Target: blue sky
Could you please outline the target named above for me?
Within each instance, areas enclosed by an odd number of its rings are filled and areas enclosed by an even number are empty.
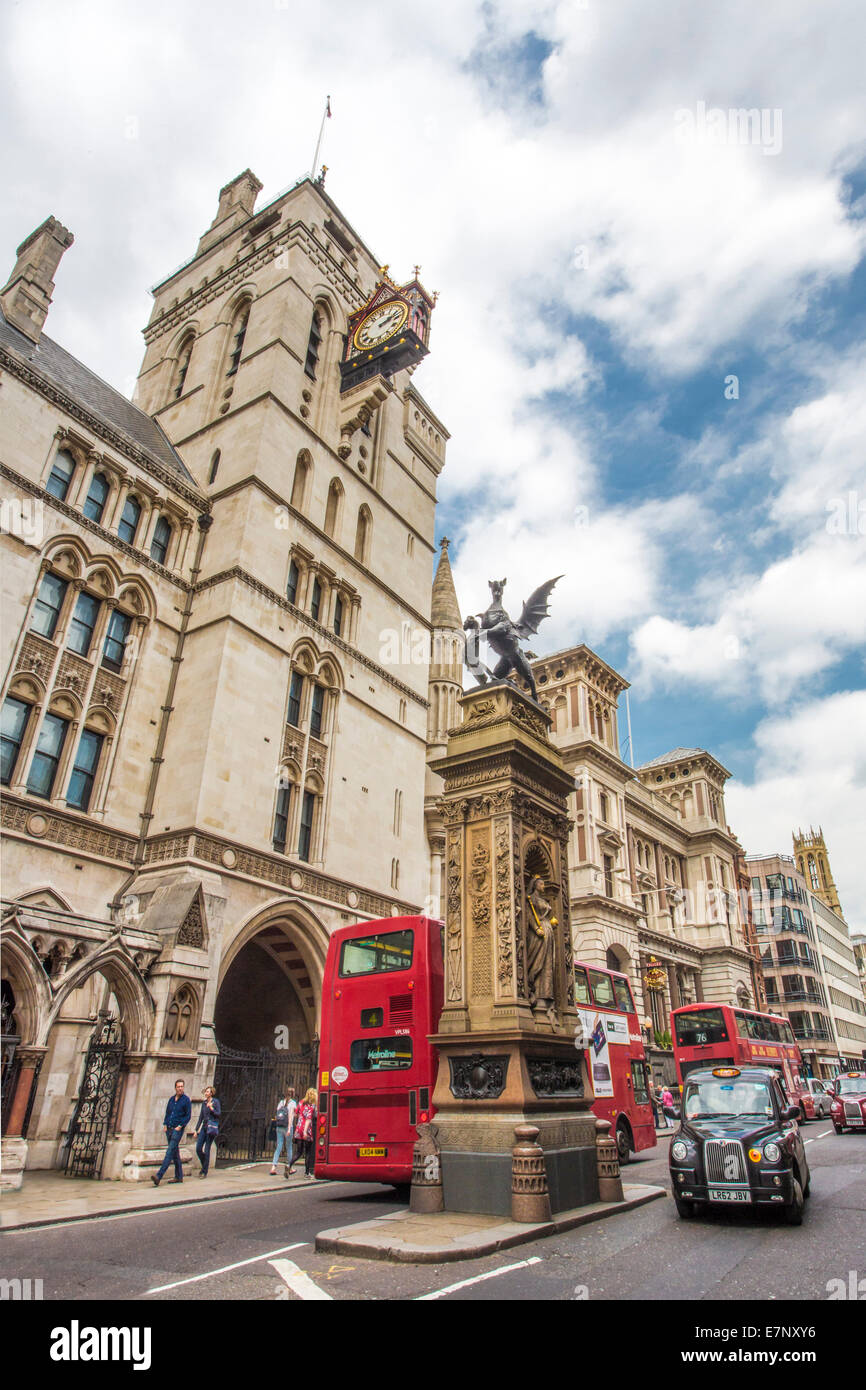
[[[249,165],[264,182],[261,205],[308,170],[327,92],[334,112],[324,135],[329,192],[377,255],[399,275],[420,260],[423,280],[439,293],[429,356],[413,380],[451,431],[437,532],[450,535],[458,594],[467,612],[485,602],[487,578],[507,573],[509,599],[562,571],[538,652],[586,641],[630,680],[635,751],[645,761],[679,744],[707,746],[732,770],[727,817],[747,848],[789,850],[792,826],[822,823],[851,928],[866,929],[866,672],[866,513],[864,294],[866,287],[866,96],[862,76],[866,15],[860,0],[731,0],[723,7],[639,0],[439,0],[435,7],[400,0],[248,1],[241,28],[229,0],[96,7],[81,0],[40,0],[5,8],[2,53],[8,179],[19,192],[0,211],[6,256],[50,212],[77,235],[60,269],[47,332],[122,389],[131,393],[150,307],[147,287],[188,257],[213,216],[219,187]],[[765,126],[742,125],[739,111],[765,112]],[[738,376],[738,399],[724,398],[728,375]],[[845,525],[827,525],[845,503]]]

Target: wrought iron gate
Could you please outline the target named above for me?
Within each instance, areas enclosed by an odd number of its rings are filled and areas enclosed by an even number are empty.
[[[218,1043],[219,1051],[214,1084],[221,1108],[219,1136],[217,1142],[218,1157],[234,1161],[254,1161],[270,1156],[274,1142],[272,1122],[278,1101],[289,1087],[293,1087],[297,1096],[316,1083],[317,1059],[315,1046],[302,1053],[294,1054],[263,1049],[256,1052],[238,1050]]]
[[[95,1032],[88,1049],[75,1112],[69,1128],[65,1155],[64,1168],[67,1175],[100,1178],[102,1170],[105,1148],[113,1115],[125,1049],[117,1020],[107,1019]]]

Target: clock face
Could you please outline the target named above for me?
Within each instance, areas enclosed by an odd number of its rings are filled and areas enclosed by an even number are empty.
[[[354,333],[353,341],[356,348],[360,350],[369,350],[377,346],[392,336],[403,327],[408,317],[408,306],[399,300],[392,300],[378,306],[363,320]]]

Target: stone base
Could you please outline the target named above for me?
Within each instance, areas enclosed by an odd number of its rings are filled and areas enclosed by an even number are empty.
[[[25,1139],[18,1137],[3,1137],[0,1156],[0,1191],[4,1192],[17,1190],[21,1188],[27,1159],[28,1145]]]
[[[552,1214],[599,1201],[594,1116],[590,1111],[576,1114],[481,1114],[477,1112],[458,1116],[436,1116],[442,1168],[444,1207],[446,1211],[478,1213],[511,1217],[512,1169],[511,1151],[515,1143],[514,1128],[528,1122],[539,1129],[538,1143],[543,1149]]]
[[[123,1181],[138,1182],[149,1180],[159,1169],[165,1155],[165,1146],[160,1148],[131,1150],[124,1157],[120,1176]],[[181,1144],[180,1156],[185,1178],[189,1177],[193,1171],[194,1149]],[[165,1174],[166,1180],[174,1175],[173,1164]]]

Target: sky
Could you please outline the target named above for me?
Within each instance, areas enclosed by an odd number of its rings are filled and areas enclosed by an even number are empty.
[[[866,138],[866,9],[860,0],[730,0],[722,7],[681,0],[320,0],[185,0],[183,6],[161,0],[7,0],[0,21],[0,97],[7,172],[0,230],[10,270],[17,244],[50,212],[76,234],[59,270],[46,332],[120,389],[131,395],[151,303],[148,288],[189,257],[214,216],[220,186],[249,166],[264,183],[260,207],[309,171],[327,94],[332,100],[322,151],[329,195],[398,281],[420,262],[422,281],[438,293],[429,354],[413,381],[451,432],[436,531],[448,534],[462,610],[486,607],[488,578],[507,576],[511,613],[539,582],[563,574],[533,649],[540,655],[585,641],[628,679],[636,764],[680,746],[708,748],[729,770],[727,819],[749,853],[791,852],[791,829],[822,825],[850,929],[866,931],[866,461]]]

